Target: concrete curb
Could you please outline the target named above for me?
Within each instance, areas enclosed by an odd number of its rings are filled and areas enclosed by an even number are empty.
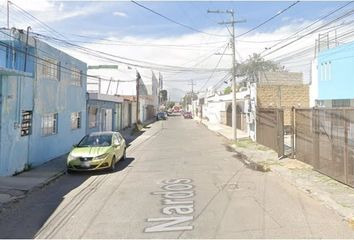
[[[354,209],[347,207],[341,205],[341,204],[334,200],[331,194],[321,189],[303,181],[298,179],[292,178],[290,170],[284,167],[277,167],[286,171],[289,174],[285,174],[284,171],[281,171],[275,167],[271,167],[271,171],[275,173],[289,183],[294,186],[298,189],[307,194],[312,198],[323,203],[327,207],[331,209],[339,215],[346,221],[350,223],[354,227]],[[337,181],[332,179],[328,177],[329,181]]]
[[[15,203],[22,199],[26,198],[28,195],[37,190],[41,189],[57,179],[66,173],[66,169],[61,171],[47,179],[43,182],[38,184],[38,185],[33,186],[31,189],[27,190],[18,190],[24,193],[23,194],[11,197],[7,202],[0,203],[0,212],[4,210],[6,208],[11,206],[11,204]]]
[[[235,152],[242,163],[246,165],[247,167],[258,171],[261,171],[266,172],[271,170],[266,166],[250,159],[248,156],[241,152],[237,151],[234,145],[230,143],[229,147],[233,149],[233,152]],[[222,137],[229,142],[230,142],[230,138],[229,140],[227,137],[220,133],[216,131],[214,131],[208,128],[207,124],[206,124],[202,121],[195,119],[194,119],[199,125],[200,123],[204,126],[210,131],[215,133],[217,136],[221,136]]]
[[[287,182],[301,191],[305,193],[312,198],[322,203],[327,207],[331,209],[352,225],[354,226],[354,209],[343,206],[339,203],[334,200],[331,194],[317,187],[312,185],[311,182],[307,182],[300,179],[296,179],[296,177],[292,175],[291,171],[287,168],[282,166],[276,165],[268,164],[264,162],[258,163],[254,161],[248,156],[242,153],[247,159],[246,161],[243,161],[246,165],[256,170],[260,170],[266,172],[271,171],[279,176]],[[328,177],[329,180],[336,181],[332,179]]]

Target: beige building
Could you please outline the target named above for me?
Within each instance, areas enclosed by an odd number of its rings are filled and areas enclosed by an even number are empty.
[[[264,72],[259,74],[258,83],[254,83],[250,84],[250,96],[251,110],[248,121],[250,125],[250,137],[255,140],[256,132],[255,126],[256,124],[256,108],[259,107],[268,108],[266,107],[281,108],[284,110],[284,123],[285,127],[290,126],[291,122],[291,109],[293,106],[298,107],[305,108],[309,107],[309,86],[304,84],[302,78],[302,73],[284,72]]]

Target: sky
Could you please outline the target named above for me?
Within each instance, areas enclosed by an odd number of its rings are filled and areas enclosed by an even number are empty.
[[[229,2],[215,1],[136,1],[140,4],[187,27],[176,24],[130,1],[81,1],[11,0],[15,4],[10,4],[10,27],[24,28],[31,26],[31,32],[51,37],[47,41],[89,64],[100,64],[117,63],[111,61],[95,58],[81,51],[76,47],[52,39],[63,39],[67,42],[75,44],[98,51],[120,56],[125,59],[138,60],[139,64],[152,65],[152,69],[163,74],[165,82],[164,86],[172,92],[183,92],[191,89],[190,80],[194,80],[194,91],[201,91],[209,87],[216,86],[221,89],[229,85],[221,80],[230,80],[229,72],[220,70],[213,73],[213,69],[225,69],[231,67],[230,35],[225,25],[218,23],[231,20],[229,14],[207,13],[207,10],[221,10],[234,9],[236,20],[246,20],[235,25],[236,36],[243,33],[265,21],[296,2],[294,1],[233,1]],[[265,48],[271,47],[282,39],[287,38],[330,12],[346,4],[346,2],[312,1],[301,1],[257,29],[241,37],[236,37],[236,57],[238,62],[245,61],[251,53],[264,53]],[[315,42],[318,32],[316,32],[266,57],[266,59],[276,60],[290,71],[302,71],[304,75],[304,81],[308,83],[310,65],[313,55]],[[6,1],[0,0],[0,27],[6,27]],[[314,27],[319,26],[354,8],[354,4],[346,7],[329,18],[318,22]],[[351,16],[347,18],[339,20],[327,27],[346,25],[337,31],[344,31],[350,26],[345,24],[349,21]],[[289,57],[289,53],[308,47],[312,49],[307,51],[305,55],[300,57]],[[204,71],[176,71],[182,67],[208,69]],[[22,11],[24,10],[46,24],[41,24]],[[177,66],[174,70],[167,66]],[[300,32],[296,37],[302,36]]]

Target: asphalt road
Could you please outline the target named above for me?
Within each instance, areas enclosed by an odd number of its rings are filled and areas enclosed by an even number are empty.
[[[178,238],[354,238],[354,230],[336,214],[271,172],[261,172],[246,167],[233,152],[228,151],[226,141],[193,120],[184,120],[179,116],[155,123],[129,147],[127,153],[128,159],[118,164],[118,170],[113,173],[106,173],[65,175],[44,188],[32,193],[26,198],[0,214],[0,238]]]

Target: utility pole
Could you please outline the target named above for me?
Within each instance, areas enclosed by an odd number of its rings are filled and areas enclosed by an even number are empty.
[[[191,85],[191,91],[193,95],[194,92],[194,87],[195,83],[194,83],[193,79],[192,79],[190,84],[187,85]]]
[[[136,112],[136,124],[138,124],[140,120],[139,121],[140,115],[139,117],[140,113],[139,99],[140,91],[140,81],[141,77],[138,71],[136,71],[136,96],[137,100],[135,101],[137,101]]]
[[[233,136],[233,140],[237,141],[237,130],[236,121],[237,111],[236,104],[237,106],[236,99],[236,61],[235,40],[235,23],[240,23],[246,21],[235,21],[234,14],[234,10],[232,9],[233,10],[228,10],[224,11],[220,10],[213,10],[215,11],[210,10],[206,11],[209,13],[228,14],[232,15],[231,16],[231,21],[227,22],[222,22],[218,24],[227,25],[231,25],[232,29],[231,33],[230,31],[229,31],[231,35],[232,53],[232,105],[232,124]]]
[[[7,3],[7,29],[11,28],[10,27],[9,18],[10,11],[9,13],[10,9],[10,3],[12,3],[8,0]]]
[[[193,107],[194,93],[194,87],[195,83],[194,83],[193,79],[191,79],[191,83],[187,85],[191,85],[191,99],[192,111],[192,115],[194,115]],[[189,109],[188,110],[189,112]]]
[[[29,32],[31,28],[29,25],[27,28],[26,43],[25,55],[24,64],[24,72],[26,72],[27,60],[28,50],[28,46]]]

